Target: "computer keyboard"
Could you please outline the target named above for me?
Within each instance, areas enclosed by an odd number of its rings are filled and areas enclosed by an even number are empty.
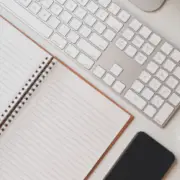
[[[129,12],[110,0],[19,0],[13,1],[17,3],[38,19],[39,23],[34,24],[27,19],[27,23],[31,25],[39,33],[60,49],[76,62],[85,68],[95,77],[111,88],[117,94],[125,99],[135,107],[148,118],[162,127],[166,125],[179,106],[180,102],[180,51],[142,22],[135,17]]]

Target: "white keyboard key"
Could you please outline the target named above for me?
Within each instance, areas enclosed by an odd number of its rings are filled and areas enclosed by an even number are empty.
[[[131,103],[141,110],[144,108],[147,103],[145,103],[147,102],[131,90],[128,90],[126,94],[125,93],[125,98]]]
[[[40,1],[40,5],[41,4],[46,8],[48,9],[53,3],[55,1],[51,0],[42,0],[44,1]]]
[[[74,30],[78,30],[82,24],[82,22],[75,18],[73,18],[70,22],[69,24]]]
[[[173,72],[172,71],[175,67],[176,65],[172,60],[168,59],[167,59],[163,65],[164,69],[168,70],[169,72]]]
[[[79,50],[72,45],[70,44],[66,47],[65,52],[73,58],[74,58],[79,54]]]
[[[118,11],[119,13],[120,8],[117,4],[113,3],[111,3],[108,9],[108,11],[115,15],[117,15]]]
[[[164,126],[164,122],[165,124],[167,120],[170,116],[174,109],[169,103],[165,103],[162,107],[158,112],[154,118],[154,119],[158,124],[162,126],[163,124]]]
[[[180,98],[177,94],[173,93],[169,98],[170,99],[168,99],[171,104],[175,106],[178,106],[180,102]]]
[[[108,44],[108,42],[106,41],[98,35],[96,33],[92,33],[89,39],[90,43],[91,42],[99,48],[99,49],[104,50],[107,48]]]
[[[108,29],[104,32],[103,36],[108,40],[111,41],[115,38],[116,35],[112,30]]]
[[[58,16],[61,12],[62,11],[62,7],[57,4],[54,3],[51,7],[50,9],[52,13]]]
[[[118,66],[120,65],[115,64],[111,67],[110,71],[113,75],[118,76],[122,73],[123,70],[122,67]]]
[[[172,89],[174,89],[178,84],[178,80],[173,77],[174,76],[169,76],[167,80],[166,79],[166,84]]]
[[[138,52],[135,57],[136,62],[137,62],[141,65],[142,65],[146,62],[147,58],[147,56],[146,56],[140,52]]]
[[[168,72],[162,69],[159,69],[157,73],[156,72],[156,77],[158,77],[161,81],[165,81],[168,76]]]
[[[83,8],[79,7],[75,9],[74,13],[78,18],[83,19],[85,16],[87,12],[83,9]]]
[[[84,39],[80,39],[80,41],[78,41],[77,45],[79,49],[81,49],[83,51],[95,60],[96,60],[100,57],[101,53],[99,50],[98,50],[85,40]]]
[[[95,23],[94,28],[99,34],[102,34],[106,28],[106,26],[102,23],[98,21],[98,22]]]
[[[66,36],[67,34],[70,30],[71,29],[67,26],[63,24],[58,28],[58,31],[61,35]]]
[[[66,0],[55,0],[61,4],[64,4]]]
[[[180,93],[180,85],[178,85],[177,89],[176,87],[176,91],[179,95]]]
[[[90,59],[90,58],[83,54],[81,54],[77,57],[77,61],[87,69],[91,69],[94,63],[94,61]]]
[[[140,23],[137,19],[133,19],[129,25],[129,27],[131,27],[134,31],[138,31],[142,25],[142,23]]]
[[[68,23],[72,17],[72,16],[69,12],[65,11],[63,11],[60,15],[59,17],[61,21],[62,20],[64,23]]]
[[[118,32],[123,26],[123,24],[117,20],[112,16],[111,15],[107,18],[106,22],[112,29]]]
[[[172,53],[171,56],[171,57],[174,61],[179,62],[180,60],[180,51],[179,51],[175,49]]]
[[[115,91],[120,94],[122,93],[126,86],[121,82],[120,81],[116,81],[113,85],[112,87],[114,91]]]
[[[166,58],[166,57],[163,53],[159,52],[157,52],[153,58],[155,62],[159,63],[157,64],[162,64]]]
[[[135,80],[135,81],[131,87],[135,92],[139,93],[143,90],[144,86],[139,80]]]
[[[29,10],[34,14],[36,14],[40,11],[41,7],[40,5],[34,2],[31,4],[30,3]]]
[[[144,71],[140,74],[139,78],[142,82],[147,83],[148,83],[152,76],[151,76],[148,72]]]
[[[159,66],[155,63],[151,61],[147,66],[147,68],[146,68],[149,72],[153,74],[158,70]]]
[[[104,9],[99,9],[96,14],[97,17],[103,21],[107,18],[108,14]]]
[[[149,82],[149,86],[152,90],[156,91],[160,88],[161,84],[162,83],[158,80],[154,78]]]
[[[93,71],[93,72],[98,78],[102,78],[106,71],[105,72],[105,68],[104,70],[101,66],[97,66]]]
[[[91,29],[84,25],[80,27],[82,28],[79,29],[79,32],[82,36],[87,37],[90,35],[91,31]]]
[[[49,12],[44,9],[42,9],[39,13],[40,20],[41,18],[43,21],[47,21],[51,15]]]
[[[151,102],[156,108],[160,108],[161,106],[164,102],[164,101],[160,96],[156,95],[152,98]]]
[[[91,27],[91,25],[92,27],[95,22],[96,22],[96,18],[89,14],[87,15],[86,16],[84,20],[85,23]]]
[[[67,38],[70,42],[75,43],[76,43],[79,38],[79,36],[76,32],[72,31],[70,31],[67,36]]]
[[[145,42],[144,39],[143,39],[138,35],[136,35],[132,42],[136,47],[140,48],[144,43]]]
[[[159,37],[158,35],[154,33],[150,36],[149,40],[153,45],[157,46],[161,41],[160,35]]]
[[[97,10],[99,8],[97,4],[92,1],[91,1],[87,4],[87,8],[90,12],[94,14]]]
[[[111,0],[98,0],[99,4],[106,8],[107,6],[108,8],[108,6],[111,2]]]
[[[140,29],[139,34],[146,39],[149,37],[152,31],[148,28],[148,27],[144,26]]]
[[[142,50],[145,54],[150,55],[151,55],[154,50],[154,48],[151,44],[147,43],[145,43],[142,48]]]
[[[78,2],[83,6],[85,6],[88,2],[90,0],[75,0]]]
[[[70,0],[67,0],[65,6],[69,11],[73,12],[77,6],[77,5],[74,1]]]
[[[127,43],[127,41],[122,38],[119,38],[116,42],[116,46],[121,50],[122,50],[126,47]]]
[[[61,48],[59,49],[64,49],[65,45],[66,47],[67,41],[66,40],[57,34],[53,34],[51,37],[51,41],[57,45],[59,47]]]
[[[166,98],[164,99],[168,98],[171,93],[171,91],[168,87],[164,86],[162,86],[159,91],[158,93],[164,98]]]
[[[147,105],[144,110],[144,113],[148,116],[152,118],[155,114],[157,111],[152,105]]]
[[[129,57],[134,57],[137,51],[138,50],[134,47],[130,45],[125,49],[124,53],[125,52]]]
[[[147,88],[144,88],[141,94],[143,98],[144,97],[146,100],[150,101],[148,100],[151,100],[152,96],[153,98],[154,92],[153,91],[146,87]]]
[[[166,42],[162,45],[161,50],[161,51],[168,55],[170,54],[173,49],[173,46]]]
[[[32,0],[18,0],[18,2],[22,5],[26,7],[30,4]]]
[[[125,23],[126,22],[129,20],[130,16],[130,15],[127,11],[123,10],[118,14],[118,18]]]
[[[134,36],[134,32],[128,28],[122,33],[122,36],[126,39],[130,41],[133,37]]]
[[[54,29],[56,29],[60,23],[60,22],[56,17],[52,17],[48,20],[47,24],[48,22],[49,26],[50,26]]]
[[[107,73],[104,77],[103,80],[107,85],[111,86],[115,80],[115,79],[111,74]]]
[[[173,73],[179,80],[180,78],[180,67],[176,67],[176,68]]]

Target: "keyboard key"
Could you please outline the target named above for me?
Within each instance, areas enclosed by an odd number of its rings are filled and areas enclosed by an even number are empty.
[[[130,16],[130,15],[127,11],[123,10],[118,14],[118,18],[125,23],[126,22],[129,20]]]
[[[118,32],[123,26],[123,24],[121,23],[112,16],[109,16],[106,21],[107,24],[114,30]]]
[[[175,106],[179,105],[180,101],[180,97],[176,94],[174,93],[168,98],[170,99],[168,99],[171,104]]]
[[[50,9],[52,13],[58,16],[61,12],[62,11],[62,7],[55,3],[51,6],[51,8]]]
[[[70,31],[67,36],[67,38],[70,42],[75,43],[76,43],[79,38],[79,36],[76,32],[72,31]]]
[[[151,102],[156,108],[160,108],[161,106],[164,102],[164,101],[160,96],[156,95],[152,98]]]
[[[137,19],[133,19],[129,25],[129,27],[131,27],[134,31],[138,31],[142,25],[142,23],[140,23]]]
[[[146,101],[139,96],[131,90],[128,90],[126,94],[125,93],[125,98],[131,103],[137,107],[138,109],[142,110],[145,106],[147,104]]]
[[[140,29],[139,34],[146,39],[149,37],[152,31],[148,28],[145,26],[144,26]]]
[[[42,9],[39,13],[40,20],[41,19],[44,21],[46,21],[50,18],[51,14],[47,11],[44,9]]]
[[[148,57],[143,54],[139,52],[138,52],[135,57],[136,62],[137,62],[141,65],[142,65],[146,62],[147,58]]]
[[[175,49],[172,53],[171,56],[171,57],[174,61],[179,62],[180,60],[180,51],[179,51]]]
[[[73,58],[74,58],[79,54],[79,50],[76,50],[78,49],[74,47],[74,46],[70,44],[66,47],[65,52]]]
[[[106,28],[106,26],[102,23],[98,21],[98,22],[95,23],[94,28],[99,34],[102,34]]]
[[[56,29],[60,23],[60,22],[56,17],[52,17],[48,20],[47,24],[48,22],[49,26],[50,26],[54,29]]]
[[[146,71],[144,71],[140,74],[139,78],[142,82],[147,83],[148,83],[152,76]]]
[[[144,86],[139,80],[136,80],[131,87],[135,92],[139,93],[143,90]]]
[[[65,45],[66,47],[67,41],[66,40],[57,34],[53,34],[51,37],[51,41],[57,45],[60,49],[64,49]]]
[[[175,68],[176,64],[172,61],[169,59],[167,59],[163,65],[164,69],[169,70],[167,71],[172,72],[173,69]]]
[[[67,34],[70,30],[71,29],[67,26],[63,24],[58,28],[58,31],[61,35],[66,36]]]
[[[87,8],[90,12],[94,14],[97,10],[99,8],[97,4],[92,1],[91,1],[87,4]]]
[[[151,55],[154,50],[154,47],[148,43],[145,43],[142,48],[142,50],[145,54],[150,55]]]
[[[137,51],[137,49],[130,45],[125,49],[124,53],[125,52],[129,57],[134,57]]]
[[[166,98],[164,99],[168,98],[171,93],[171,91],[168,87],[164,86],[162,86],[159,91],[158,93],[164,98]]]
[[[93,72],[98,78],[102,78],[106,71],[105,72],[105,68],[104,70],[101,66],[97,66],[93,71]]]
[[[117,81],[113,84],[112,88],[113,90],[120,94],[122,93],[126,86],[121,82],[120,81]]]
[[[176,87],[176,91],[179,95],[180,93],[180,85],[178,85],[177,89]]]
[[[158,77],[161,81],[165,81],[168,76],[168,72],[162,69],[159,69],[157,73],[156,72],[156,77]]]
[[[151,100],[152,96],[153,98],[154,92],[153,91],[146,87],[147,88],[144,88],[141,94],[143,98],[144,97],[146,100],[150,101],[148,100]]]
[[[82,22],[75,18],[73,18],[70,23],[69,26],[70,24],[71,28],[75,29],[73,30],[78,30],[82,24]]]
[[[116,46],[121,50],[122,50],[126,47],[127,43],[128,42],[123,39],[124,38],[119,38],[116,42]]]
[[[41,4],[46,8],[48,9],[53,3],[55,1],[51,0],[42,0],[44,1],[40,1],[40,5]]]
[[[132,42],[136,47],[140,48],[144,43],[145,42],[144,39],[143,40],[140,36],[136,35]]]
[[[91,29],[84,25],[80,27],[82,28],[79,29],[79,32],[82,36],[87,37],[90,35],[91,31]]]
[[[102,38],[98,35],[96,33],[92,33],[89,39],[90,43],[91,42],[99,48],[99,49],[104,50],[106,49],[109,43]]]
[[[30,4],[32,0],[18,0],[18,2],[22,5],[26,7]]]
[[[144,110],[144,113],[148,116],[152,118],[155,114],[157,111],[152,105],[147,105]]]
[[[172,89],[173,89],[177,86],[178,82],[179,81],[172,76],[169,76],[167,80],[166,81],[167,86],[168,86]]]
[[[113,75],[118,76],[122,73],[123,70],[119,65],[115,64],[111,67],[110,71]]]
[[[149,72],[153,74],[158,70],[159,66],[155,63],[151,61],[147,66],[147,68],[146,68]]]
[[[122,36],[126,39],[130,41],[133,37],[134,36],[134,32],[131,30],[130,29],[126,29],[122,34]]]
[[[159,125],[163,125],[170,116],[174,109],[169,103],[165,103],[158,112],[154,118],[154,119]]]
[[[40,5],[34,2],[31,4],[30,3],[29,10],[34,14],[36,14],[40,11],[41,7]]]
[[[83,6],[85,6],[88,2],[90,0],[75,0],[78,2]]]
[[[87,12],[83,9],[83,8],[79,7],[75,9],[74,13],[78,18],[83,19],[85,16]]]
[[[70,0],[67,0],[65,6],[67,9],[68,10],[72,12],[74,11],[77,6],[77,5],[74,1]]]
[[[176,67],[173,73],[179,80],[180,78],[180,67]]]
[[[153,45],[157,46],[161,41],[160,35],[159,37],[158,35],[154,33],[150,36],[149,40]]]
[[[170,45],[170,44],[166,42],[162,45],[161,50],[161,51],[168,55],[170,54],[173,49],[172,45]]]
[[[85,23],[91,27],[91,25],[92,27],[95,22],[96,22],[96,18],[89,14],[87,15],[86,16],[84,20]]]
[[[66,0],[58,0],[56,1],[60,3],[60,4],[64,4]]]
[[[108,40],[111,41],[115,38],[116,35],[112,30],[108,29],[104,32],[103,36]]]
[[[104,9],[99,9],[96,14],[96,15],[99,19],[103,21],[107,18],[108,14]]]
[[[108,9],[108,11],[115,15],[117,15],[118,11],[119,13],[120,7],[114,3],[111,3]]]
[[[161,84],[162,83],[158,80],[154,78],[149,82],[149,86],[152,90],[156,91],[160,88]]]
[[[166,58],[166,57],[163,53],[159,52],[157,52],[153,58],[155,62],[159,63],[157,64],[162,64]]]
[[[101,53],[101,52],[94,47],[85,40],[84,39],[80,39],[77,44],[78,48],[85,52],[87,54],[95,60],[96,60],[100,57]]]
[[[67,23],[71,20],[72,16],[69,12],[65,11],[63,11],[60,15],[59,17],[60,19],[61,20],[65,23]]]
[[[87,69],[91,69],[94,63],[94,61],[90,59],[90,58],[83,54],[81,54],[77,57],[77,61]]]
[[[98,0],[99,4],[106,8],[107,6],[108,8],[108,6],[111,2],[111,0]]]
[[[111,86],[115,80],[115,79],[111,74],[107,73],[104,77],[103,80],[107,85]]]

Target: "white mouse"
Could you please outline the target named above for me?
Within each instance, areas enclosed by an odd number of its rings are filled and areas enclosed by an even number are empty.
[[[154,11],[158,9],[164,4],[165,0],[130,0],[131,2],[141,9],[141,10],[150,12]]]

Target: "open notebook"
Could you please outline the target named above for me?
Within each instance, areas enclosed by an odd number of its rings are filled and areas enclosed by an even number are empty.
[[[121,108],[101,92],[96,89],[71,69],[61,62],[55,59],[47,52],[33,42],[4,19],[0,16],[0,112],[1,116],[0,121],[0,179],[5,180],[19,179],[26,180],[79,180],[88,179],[91,174],[100,163],[113,145],[127,127],[133,118],[130,114]]]

